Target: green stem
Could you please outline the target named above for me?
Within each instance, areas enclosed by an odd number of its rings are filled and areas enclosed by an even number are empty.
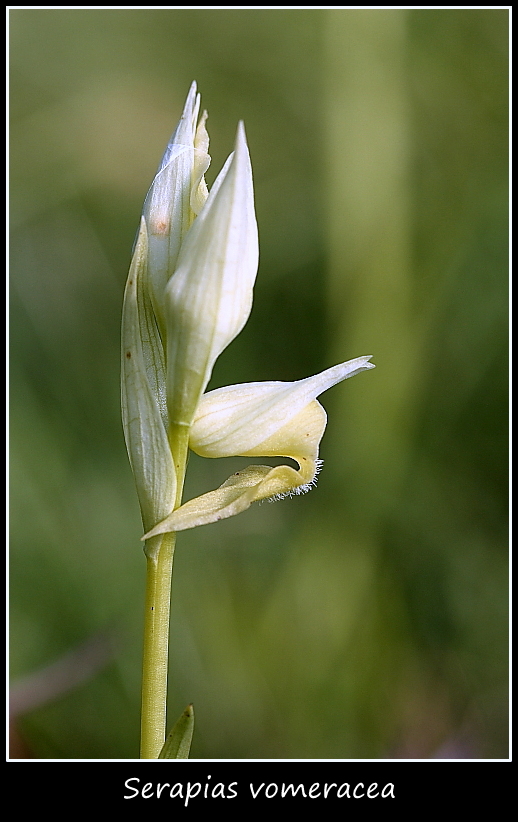
[[[141,759],[157,759],[164,743],[166,734],[166,720],[169,626],[171,585],[174,552],[176,537],[174,532],[149,540],[152,545],[157,539],[160,543],[157,551],[146,551],[147,561],[142,687],[141,742]]]
[[[189,431],[189,427],[185,425],[172,424],[169,431],[169,442],[174,459],[177,481],[175,509],[181,505],[188,454]]]
[[[166,739],[168,658],[171,586],[176,534],[172,532],[147,540],[145,551],[147,561],[142,686],[141,733],[141,759],[157,759]],[[177,477],[177,491],[175,509],[181,504],[188,449],[188,429],[184,426],[172,426],[170,433],[171,450],[175,456],[175,466]]]

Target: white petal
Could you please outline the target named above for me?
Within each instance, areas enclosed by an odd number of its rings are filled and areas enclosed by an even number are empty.
[[[369,361],[371,357],[365,356],[334,366],[319,374],[296,382],[272,382],[252,383],[230,386],[212,391],[203,396],[197,408],[190,434],[190,446],[195,452],[204,456],[219,457],[250,453],[258,445],[271,437],[319,395],[335,384],[374,367]]]
[[[168,382],[167,391],[171,424],[190,425],[198,402],[209,380],[215,360],[245,325],[251,309],[254,283],[258,264],[258,241],[253,199],[252,171],[243,127],[240,123],[235,149],[216,181],[203,208],[183,242],[176,272],[167,285],[165,296],[166,303]]]

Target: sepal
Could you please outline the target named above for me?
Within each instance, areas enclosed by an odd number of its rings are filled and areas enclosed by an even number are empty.
[[[169,512],[174,504],[176,489],[176,475],[166,433],[167,415],[164,388],[165,384],[163,352],[147,286],[147,259],[148,249],[146,225],[142,219],[125,290],[122,321],[122,342],[121,395],[123,429],[128,452],[135,479],[144,525],[146,529]]]
[[[258,265],[258,240],[253,198],[252,170],[243,125],[239,125],[235,149],[217,178],[204,205],[183,242],[176,270],[165,290],[166,333],[167,339],[167,391],[170,421],[172,425],[190,425],[217,358],[242,329],[251,311],[254,284]]]

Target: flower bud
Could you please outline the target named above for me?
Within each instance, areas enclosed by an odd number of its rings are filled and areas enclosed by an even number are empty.
[[[208,195],[207,187],[203,176],[210,163],[208,152],[209,140],[205,125],[207,115],[205,111],[197,127],[200,104],[200,95],[196,93],[196,84],[192,83],[180,121],[169,142],[145,201],[143,211],[148,233],[148,264],[152,302],[162,333],[165,329],[164,302],[164,289],[175,270],[182,242],[196,215],[202,207]]]
[[[145,529],[167,516],[176,503],[176,492],[183,482],[184,456],[187,446],[187,431],[218,355],[241,330],[249,316],[258,261],[257,229],[254,211],[251,167],[243,126],[239,125],[235,149],[214,183],[210,196],[203,176],[211,160],[208,153],[209,138],[205,127],[206,111],[198,121],[200,98],[193,82],[180,121],[170,141],[145,200],[143,216],[126,287],[123,310],[122,343],[122,413],[126,443],[137,486]]]

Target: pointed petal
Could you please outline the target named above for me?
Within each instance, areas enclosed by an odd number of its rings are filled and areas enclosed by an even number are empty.
[[[198,406],[190,434],[190,448],[202,456],[211,457],[258,454],[256,449],[284,426],[319,395],[335,384],[375,366],[369,362],[370,356],[355,359],[330,368],[314,376],[295,382],[274,382],[252,383],[230,386],[212,391],[203,396]],[[283,451],[277,451],[278,456],[287,454]]]
[[[242,329],[250,313],[258,260],[258,241],[253,199],[252,171],[243,126],[239,125],[235,149],[216,180],[205,204],[183,242],[176,272],[169,282],[165,291],[168,352],[167,391],[171,424],[190,425],[200,398],[209,380],[215,360]]]
[[[190,203],[193,214],[198,215],[206,201],[208,197],[208,188],[204,176],[210,164],[210,157],[208,153],[209,143],[209,138],[205,124],[208,116],[206,111],[204,111],[197,127],[194,143],[195,150],[194,155],[194,159],[193,180]]]

